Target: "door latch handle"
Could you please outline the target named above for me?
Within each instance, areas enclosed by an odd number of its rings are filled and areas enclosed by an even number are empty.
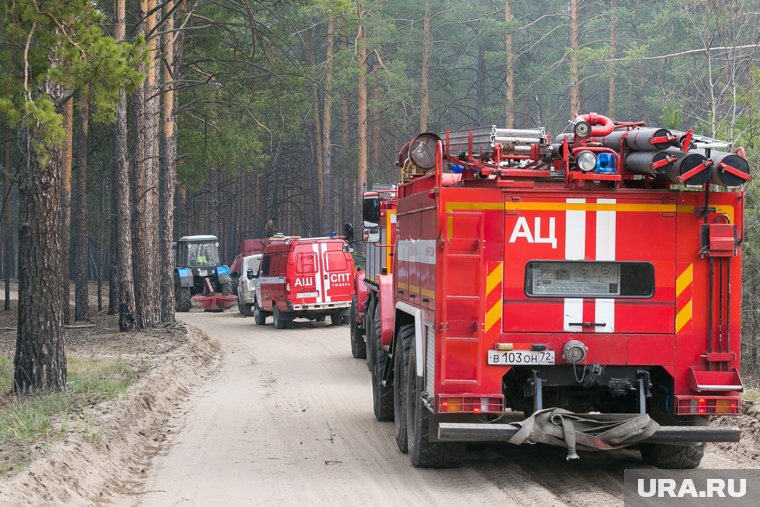
[[[587,328],[596,327],[605,327],[607,323],[601,322],[578,322],[574,323],[570,322],[572,323],[568,323],[568,325],[572,326],[589,327]]]

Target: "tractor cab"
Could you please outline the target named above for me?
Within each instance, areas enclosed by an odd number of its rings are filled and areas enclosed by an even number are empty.
[[[218,237],[211,235],[182,236],[175,244],[175,290],[176,310],[182,312],[188,311],[192,305],[192,299],[195,298],[199,304],[213,296],[214,301],[219,302],[219,296],[232,299],[232,283],[229,268],[219,262],[219,242]],[[224,303],[229,303],[225,298]]]
[[[219,265],[219,255],[218,250],[219,242],[217,237],[213,236],[187,236],[181,238],[177,243],[177,265],[192,268],[214,268]]]

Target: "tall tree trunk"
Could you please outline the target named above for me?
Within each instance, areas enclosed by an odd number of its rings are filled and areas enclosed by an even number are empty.
[[[135,328],[136,318],[135,291],[132,264],[131,191],[127,153],[128,130],[127,117],[127,104],[126,93],[122,91],[116,111],[114,154],[114,172],[115,176],[112,187],[113,198],[116,199],[115,237],[111,239],[117,243],[115,260],[117,265],[118,281],[118,299],[119,327],[121,331],[128,331]],[[125,40],[125,0],[115,0],[115,20],[114,33],[116,41],[121,42]]]
[[[5,199],[5,205],[3,221],[3,253],[4,289],[4,308],[6,311],[11,309],[10,300],[10,279],[13,268],[13,203],[11,171],[12,164],[11,149],[11,143],[5,143],[4,171],[3,176],[3,187]]]
[[[87,273],[88,259],[88,238],[87,183],[88,161],[89,101],[86,90],[81,96],[81,102],[79,110],[79,128],[76,145],[76,158],[77,162],[76,177],[76,205],[74,219],[76,234],[74,247],[75,315],[75,321],[87,320],[89,316],[89,301]]]
[[[486,90],[487,78],[487,70],[485,58],[485,47],[479,44],[478,48],[476,82],[476,92],[477,96],[476,101],[476,112],[478,110],[477,125],[482,126],[485,122],[485,108],[487,104]]]
[[[514,89],[514,56],[512,27],[508,26],[505,35],[506,65],[506,128],[514,128],[515,118]],[[509,25],[513,20],[511,0],[504,0],[505,22]]]
[[[169,0],[164,7],[167,18],[165,23],[163,40],[164,58],[164,85],[162,118],[163,122],[163,161],[161,175],[160,210],[161,272],[161,322],[175,322],[174,261],[172,249],[172,244],[174,237],[174,199],[176,180],[176,162],[177,142],[175,128],[174,83],[175,76],[174,57],[174,18],[172,12],[174,5],[174,0]]]
[[[71,200],[71,184],[73,153],[72,133],[73,129],[73,98],[69,97],[63,106],[63,126],[65,133],[63,152],[63,165],[61,195],[61,221],[62,233],[61,237],[62,251],[62,264],[63,270],[62,274],[63,294],[63,324],[68,324],[70,320],[70,260]]]
[[[322,155],[323,151],[318,89],[316,81],[310,82],[310,92],[314,129],[314,136],[316,160],[316,174],[315,178],[316,192],[314,207],[315,215],[313,221],[313,226],[315,231],[320,231],[322,227],[324,208],[324,168]],[[306,31],[305,52],[305,56],[310,72],[314,73],[316,69],[316,62],[313,45],[313,28]]]
[[[424,0],[423,32],[422,56],[421,69],[420,94],[420,111],[419,132],[427,132],[430,112],[429,99],[429,80],[430,54],[432,42],[431,29],[431,11],[430,0]]]
[[[52,143],[43,147],[47,152],[47,163],[41,165],[39,155],[31,140],[44,136],[32,127],[25,127],[22,132],[23,155],[24,159],[19,182],[19,264],[20,268],[19,283],[18,331],[14,364],[14,378],[13,391],[18,394],[62,390],[66,388],[67,371],[64,344],[63,315],[63,286],[59,283],[49,283],[60,279],[63,272],[62,255],[64,248],[61,240],[63,231],[61,212],[62,190],[62,177],[66,164],[64,150]],[[68,106],[62,106],[64,94],[60,87],[47,82],[44,87],[61,114]]]
[[[342,93],[341,110],[342,119],[341,134],[341,151],[340,158],[343,186],[343,213],[342,220],[354,221],[355,205],[357,194],[354,184],[354,179],[355,175],[348,170],[349,165],[350,125],[350,94],[347,92]],[[341,48],[345,51],[348,47],[348,37],[343,31],[345,27],[345,21],[343,21],[341,27]]]
[[[608,86],[608,108],[607,113],[609,117],[614,119],[616,115],[616,63],[614,60],[616,57],[617,35],[617,16],[616,12],[617,0],[610,0],[610,24],[609,28],[610,34],[610,46],[608,58],[610,59],[608,70],[609,71]]]
[[[374,86],[371,91],[370,108],[370,127],[369,144],[370,158],[369,171],[373,176],[375,181],[381,181],[384,177],[380,161],[382,149],[382,110],[381,106],[382,100],[379,79],[377,79]]]
[[[140,0],[140,19],[145,20],[140,24],[139,32],[146,36],[148,53],[146,78],[135,100],[137,129],[138,137],[136,141],[135,198],[136,237],[134,243],[134,271],[137,327],[142,329],[154,326],[160,321],[160,303],[159,288],[160,284],[159,253],[159,222],[158,218],[159,204],[158,191],[159,183],[158,156],[160,103],[158,93],[157,37],[154,31],[157,21],[156,0]]]
[[[99,204],[98,216],[102,218],[99,223],[98,236],[98,269],[97,292],[97,310],[99,313],[103,311],[103,287],[105,264],[106,255],[105,234],[106,225],[104,221],[108,195],[108,181],[105,169],[101,175],[101,198]],[[110,219],[109,226],[110,228]]]
[[[365,30],[365,0],[358,0],[357,5],[358,23],[358,30],[356,40],[357,45],[358,83],[358,133],[358,151],[357,174],[355,194],[360,197],[367,188],[368,153],[367,146],[367,122],[368,118],[367,105],[368,98],[367,81],[367,52]]]
[[[335,28],[334,24],[335,20],[332,15],[327,22],[327,35],[324,86],[324,94],[322,136],[323,180],[328,188],[325,201],[319,200],[326,203],[324,210],[324,222],[331,231],[337,226],[337,222],[334,211],[335,192],[333,188],[332,161],[332,141],[331,137],[332,123],[332,91]]]
[[[579,10],[578,8],[579,0],[570,0],[570,38],[569,42],[570,56],[570,117],[574,118],[580,113],[580,85],[578,63],[579,41]]]
[[[109,263],[109,292],[108,296],[109,300],[108,315],[114,315],[118,313],[119,309],[118,254],[118,234],[117,230],[118,214],[118,201],[121,197],[114,191],[118,174],[115,154],[116,152],[116,135],[113,135],[111,150],[112,150],[112,155],[110,159],[110,181],[108,185],[109,193],[110,210],[109,227],[109,251],[108,255]]]

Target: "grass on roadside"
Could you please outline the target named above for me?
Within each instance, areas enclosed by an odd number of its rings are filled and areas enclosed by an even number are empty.
[[[12,386],[13,364],[11,359],[0,357],[0,394],[0,424],[0,444],[10,440],[29,443],[67,430],[70,415],[81,410],[82,406],[119,397],[135,379],[136,373],[130,369],[125,361],[121,359],[85,357],[68,357],[68,388],[66,392],[17,397],[9,394]]]

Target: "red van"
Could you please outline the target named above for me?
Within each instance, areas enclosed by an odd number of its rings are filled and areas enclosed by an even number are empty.
[[[259,276],[257,280],[254,316],[256,324],[263,325],[267,317],[272,314],[275,328],[281,329],[289,326],[294,318],[305,318],[319,321],[330,315],[331,325],[340,325],[347,318],[354,291],[352,278],[355,267],[348,243],[344,239],[333,237],[311,238],[289,237],[274,235],[264,249]]]

